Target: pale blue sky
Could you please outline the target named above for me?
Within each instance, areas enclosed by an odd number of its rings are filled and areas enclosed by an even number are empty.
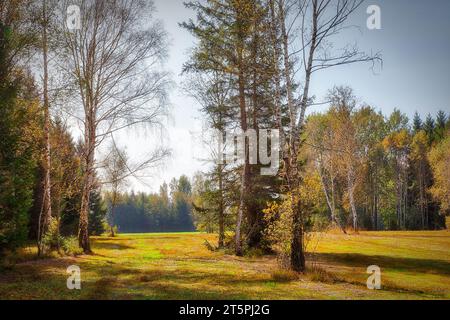
[[[361,100],[388,114],[396,107],[411,117],[416,110],[424,116],[428,113],[434,114],[440,109],[450,112],[450,0],[379,0],[366,1],[354,15],[350,23],[360,27],[336,38],[336,48],[357,41],[360,48],[368,52],[380,51],[383,56],[383,69],[374,74],[367,65],[362,64],[337,68],[314,76],[312,89],[319,102],[333,85],[350,85]],[[174,153],[172,157],[152,180],[148,178],[145,186],[133,181],[132,186],[135,190],[156,191],[161,183],[184,174],[191,176],[198,170],[206,169],[203,163],[197,160],[201,151],[197,142],[191,137],[193,133],[200,131],[200,116],[197,104],[178,89],[182,80],[180,76],[181,68],[187,57],[186,51],[194,45],[194,38],[177,24],[195,15],[183,6],[182,0],[155,0],[158,18],[162,20],[171,40],[170,55],[166,66],[172,73],[177,87],[170,92],[172,118],[168,125],[167,131],[170,145]],[[366,8],[372,4],[380,5],[382,30],[367,30],[366,25],[367,15]],[[122,138],[122,144],[126,144],[131,157],[136,156],[149,138],[144,137]],[[326,107],[310,108],[309,112],[317,111]]]

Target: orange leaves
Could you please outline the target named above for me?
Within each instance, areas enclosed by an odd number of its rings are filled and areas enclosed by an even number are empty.
[[[410,136],[407,130],[402,128],[399,132],[395,132],[389,135],[383,140],[382,144],[385,150],[390,151],[388,150],[393,150],[398,151],[403,149],[408,148],[408,147],[410,143]]]

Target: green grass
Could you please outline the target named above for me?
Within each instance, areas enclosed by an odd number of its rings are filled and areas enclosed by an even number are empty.
[[[204,245],[205,239],[211,242],[217,241],[215,236],[199,233],[123,234],[116,238],[97,237],[92,239],[95,255],[37,260],[32,258],[33,248],[24,249],[25,261],[18,263],[13,268],[0,271],[0,299],[7,299],[450,299],[450,234],[448,230],[435,232],[362,232],[357,235],[344,235],[339,233],[317,234],[311,239],[307,274],[298,275],[278,268],[275,257],[237,257],[220,252],[209,252]],[[382,290],[368,290],[366,286],[366,267],[377,264],[382,270]],[[77,265],[81,267],[82,289],[70,291],[66,288],[67,268],[71,265]]]

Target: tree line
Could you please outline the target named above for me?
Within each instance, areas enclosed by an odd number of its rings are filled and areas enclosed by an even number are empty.
[[[326,210],[337,225],[345,228],[351,220],[352,229],[381,230],[433,230],[445,228],[445,217],[443,207],[445,199],[440,197],[436,191],[440,182],[436,181],[437,171],[433,176],[433,169],[437,164],[435,159],[431,156],[445,139],[449,121],[448,116],[441,110],[434,120],[429,114],[423,122],[416,112],[411,124],[406,115],[396,110],[386,117],[369,106],[357,107],[351,89],[342,87],[333,89],[330,99],[334,102],[326,113],[311,115],[308,119],[305,132],[305,140],[311,173],[317,175],[326,204]]]
[[[107,216],[110,221],[110,225],[116,226],[119,232],[126,233],[170,232],[184,232],[195,231],[194,220],[191,203],[192,189],[189,179],[185,176],[182,176],[178,179],[172,179],[169,185],[165,183],[160,186],[159,193],[155,193],[147,194],[142,192],[136,193],[121,193],[114,211],[114,216]],[[105,197],[107,199],[111,196],[108,192]]]

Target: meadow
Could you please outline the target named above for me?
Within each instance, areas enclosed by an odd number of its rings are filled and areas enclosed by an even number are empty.
[[[450,230],[424,232],[361,232],[355,236],[333,233],[316,234],[311,241],[308,257],[309,273],[299,275],[280,269],[275,256],[256,256],[237,257],[222,251],[209,251],[205,245],[205,240],[215,241],[217,236],[201,233],[133,234],[122,234],[115,238],[99,237],[93,238],[94,255],[81,255],[74,257],[56,257],[44,259],[35,259],[32,247],[23,249],[19,254],[23,261],[3,270],[0,275],[0,299],[7,299],[311,299],[450,299]],[[374,264],[381,268],[382,290],[368,290],[366,284],[367,277],[366,268]],[[67,275],[66,270],[69,265],[78,265],[81,269],[81,290],[69,290],[66,286]]]

